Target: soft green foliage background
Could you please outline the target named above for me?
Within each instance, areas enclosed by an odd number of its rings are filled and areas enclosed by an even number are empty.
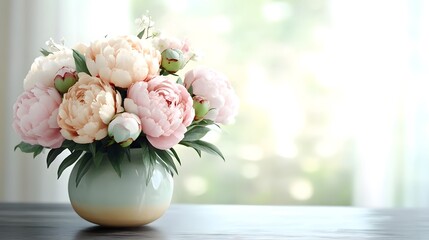
[[[179,175],[175,177],[174,202],[211,203],[271,204],[300,204],[345,205],[351,204],[351,186],[350,161],[341,161],[348,158],[352,151],[347,138],[335,143],[337,147],[334,153],[324,156],[318,153],[317,148],[326,137],[326,130],[330,123],[330,102],[334,93],[319,82],[315,73],[308,69],[304,69],[298,64],[302,56],[316,53],[323,47],[318,39],[313,38],[316,31],[329,23],[326,1],[297,0],[272,1],[258,0],[253,1],[237,0],[233,1],[186,1],[186,6],[167,1],[134,1],[132,9],[132,19],[141,15],[146,8],[155,21],[155,27],[171,34],[189,39],[193,47],[201,50],[205,57],[198,63],[221,70],[229,77],[241,100],[240,112],[234,125],[222,127],[222,132],[210,138],[224,153],[227,162],[219,161],[216,157],[204,154],[200,160],[194,151],[178,148],[183,163],[179,168]],[[302,125],[294,135],[284,132],[285,138],[292,139],[295,149],[290,149],[290,144],[282,146],[275,134],[282,129],[276,129],[272,120],[278,118],[287,126],[293,112],[287,102],[292,98],[268,92],[257,94],[249,91],[249,79],[253,73],[258,74],[258,70],[252,71],[254,65],[264,69],[266,74],[259,79],[260,91],[287,86],[285,93],[295,92],[294,104],[298,105],[304,115]],[[266,19],[262,11],[271,3],[278,4],[284,10],[282,19],[271,21]],[[291,192],[298,191],[298,196],[300,188],[304,188],[304,198],[297,199]],[[296,153],[288,157],[278,153],[278,148]],[[256,161],[246,159],[246,152],[258,154]],[[275,113],[269,111],[271,103],[280,106]],[[268,96],[272,99],[260,99]]]

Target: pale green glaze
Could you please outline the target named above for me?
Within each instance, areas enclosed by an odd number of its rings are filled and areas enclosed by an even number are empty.
[[[159,164],[155,165],[153,175],[146,186],[147,169],[141,160],[141,151],[135,150],[131,150],[131,162],[126,160],[121,163],[121,167],[122,177],[118,176],[109,162],[104,162],[98,167],[92,166],[82,179],[76,188],[75,179],[79,165],[74,166],[69,179],[69,197],[73,207],[78,214],[83,218],[87,220],[100,225],[117,226],[134,226],[146,224],[160,217],[170,205],[173,191],[173,180],[170,174]]]

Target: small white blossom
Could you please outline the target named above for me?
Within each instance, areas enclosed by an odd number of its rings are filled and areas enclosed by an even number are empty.
[[[150,28],[154,26],[154,21],[152,21],[150,16],[146,15],[143,15],[139,18],[135,19],[135,24],[141,28],[143,29],[146,28]],[[147,13],[148,15],[148,12]]]
[[[49,40],[45,42],[46,46],[47,46],[49,51],[54,52],[65,50],[67,48],[64,45],[64,39],[63,37],[60,41],[60,43],[56,43],[53,39],[54,38],[50,38]]]
[[[203,52],[196,50],[195,50],[190,54],[192,54],[189,58],[189,60],[194,61],[196,61],[197,62],[202,60],[204,56]]]

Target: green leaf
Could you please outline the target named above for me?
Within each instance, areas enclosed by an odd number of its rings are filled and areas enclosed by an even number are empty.
[[[161,161],[165,162],[169,167],[173,169],[176,174],[178,174],[178,172],[172,157],[171,156],[167,151],[163,150],[155,149],[155,151],[159,157],[158,160]]]
[[[52,163],[57,157],[59,155],[63,152],[66,148],[61,147],[56,149],[51,149],[48,154],[47,157],[46,162],[47,160],[47,167],[49,168]]]
[[[64,140],[61,146],[63,148],[67,148],[71,150],[74,150],[74,148],[77,144],[74,141],[70,140]]]
[[[40,52],[45,56],[47,56],[53,53],[43,48],[41,48]]]
[[[150,157],[149,148],[148,144],[142,141],[140,142],[142,154],[142,162],[145,163],[146,161],[150,162]]]
[[[174,177],[174,171],[163,161],[159,161],[159,162],[168,173],[170,173],[171,176]]]
[[[197,153],[201,159],[202,154],[201,156],[201,150],[198,149],[190,145],[189,142],[181,142],[178,144],[184,145],[184,146],[193,148]]]
[[[121,177],[121,173],[120,166],[121,162],[124,160],[125,154],[125,153],[122,147],[121,146],[117,144],[113,144],[108,148],[108,152],[107,156],[112,166],[119,177]]]
[[[84,175],[87,173],[90,168],[92,164],[91,157],[92,159],[92,154],[89,152],[87,152],[81,157],[78,163],[80,164],[78,169],[75,181],[76,185],[77,188],[79,184],[79,183]]]
[[[149,163],[145,165],[146,167],[147,174],[146,177],[146,187],[150,181],[151,177],[152,178],[154,170],[154,163],[150,163],[152,162]]]
[[[137,37],[141,39],[142,39],[142,38],[144,34],[146,29],[144,29],[139,33],[138,33]]]
[[[142,157],[143,162],[148,162],[153,164],[155,163],[157,158],[158,158],[155,151],[156,150],[145,138],[140,141],[140,145],[142,149],[143,152]]]
[[[128,147],[126,148],[124,148],[124,152],[126,157],[129,162],[131,162],[131,157],[130,148]]]
[[[178,154],[177,153],[174,149],[175,148],[170,148],[170,152],[171,151],[173,155],[176,159],[181,166],[181,161]]]
[[[95,157],[93,157],[93,161],[96,167],[100,166],[100,164],[106,156],[106,153],[98,152],[95,155]]]
[[[68,156],[66,157],[60,165],[58,169],[58,179],[59,179],[64,170],[70,166],[77,161],[83,152],[82,150],[77,150],[73,152]]]
[[[87,67],[86,63],[85,58],[82,54],[77,51],[73,49],[73,56],[75,63],[76,67],[76,71],[79,73],[80,72],[84,72],[88,74],[89,75],[91,75]]]
[[[147,165],[149,166],[150,165],[155,165],[157,162],[159,156],[157,155],[156,151],[157,149],[150,145],[148,147],[149,156],[149,160]]]
[[[198,121],[194,121],[191,125],[187,127],[187,131],[189,131],[194,128],[197,127],[204,127],[212,125],[215,125],[220,128],[221,127],[214,122],[215,121],[204,119]]]
[[[195,126],[186,132],[184,137],[182,141],[188,142],[193,141],[199,140],[207,134],[210,130],[210,129],[204,126]]]
[[[147,141],[140,141],[140,143],[142,154],[142,159],[141,159],[144,164],[144,165],[146,168],[147,173],[146,180],[146,184],[147,186],[153,174],[154,166],[156,159],[154,159],[149,150],[149,146]]]
[[[212,120],[206,119],[204,119],[199,123],[206,126],[209,125],[215,125],[219,127],[219,125],[218,125]]]
[[[224,161],[225,159],[222,153],[221,152],[216,146],[212,144],[201,140],[196,140],[198,141],[188,142],[180,142],[180,144],[191,147],[198,150],[203,151],[208,153],[213,154],[220,156]]]
[[[158,156],[156,152],[157,149],[150,145],[148,146],[149,154],[149,159],[150,163],[155,164],[158,158]]]
[[[112,166],[119,177],[120,179],[121,177],[120,161],[118,159],[114,158],[110,157],[112,156],[107,156]]]
[[[182,81],[181,77],[178,77],[176,83],[183,85],[183,79]]]
[[[35,157],[37,156],[42,152],[44,148],[41,146],[37,148],[36,148],[34,152],[33,153],[33,158],[37,158]]]
[[[73,150],[81,150],[86,152],[90,152],[90,144],[75,144],[73,148]]]
[[[191,85],[187,90],[190,95],[193,96],[193,86]]]
[[[194,127],[200,126],[204,126],[215,125],[219,127],[219,125],[217,125],[214,121],[206,119],[202,119],[202,120],[194,122],[188,127],[188,130]]]
[[[96,153],[96,142],[92,142],[94,143],[90,143],[88,147],[89,150],[92,155],[93,159],[95,157]]]
[[[39,145],[34,145],[23,142],[22,142],[15,146],[14,150],[15,152],[18,147],[22,152],[27,153],[34,153],[38,152],[40,153],[43,149],[43,147]]]
[[[160,71],[160,75],[165,76],[169,75],[170,73],[164,69],[161,69]]]

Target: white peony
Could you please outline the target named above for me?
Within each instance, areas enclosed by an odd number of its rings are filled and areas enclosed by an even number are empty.
[[[162,33],[152,38],[152,45],[158,50],[162,53],[164,50],[169,49],[176,49],[180,50],[183,54],[183,56],[186,63],[190,60],[198,60],[199,57],[196,52],[191,49],[190,50],[190,45],[187,39],[183,40],[176,37],[170,36],[166,34]]]
[[[75,69],[75,63],[73,58],[73,54],[71,49],[65,49],[51,53],[47,56],[43,56],[37,57],[31,66],[31,68],[24,80],[24,89],[28,90],[32,89],[35,85],[42,87],[54,87],[54,79],[58,71],[63,67],[67,67]]]

